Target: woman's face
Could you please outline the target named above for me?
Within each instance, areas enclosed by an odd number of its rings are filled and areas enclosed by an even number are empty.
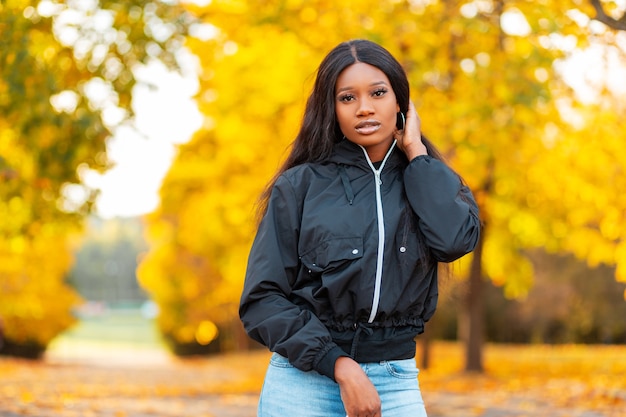
[[[385,73],[376,67],[365,63],[355,63],[346,68],[340,73],[335,85],[336,115],[340,129],[347,139],[365,148],[372,162],[382,161],[392,142],[396,121],[396,115],[399,110],[395,94]]]

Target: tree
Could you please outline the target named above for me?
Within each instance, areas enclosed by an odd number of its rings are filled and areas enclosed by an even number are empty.
[[[611,16],[613,11],[619,10],[615,1],[610,1],[604,2],[600,0],[589,0],[595,11],[594,19],[599,21],[603,23],[609,27],[616,30],[626,31],[626,11],[621,10],[621,17],[615,18]],[[610,12],[606,10],[612,10]]]
[[[496,284],[503,286],[509,298],[523,297],[531,287],[534,274],[527,250],[534,247],[545,247],[551,251],[571,251],[594,266],[604,262],[618,266],[616,278],[620,279],[620,266],[625,260],[616,255],[623,244],[615,230],[625,230],[623,219],[612,214],[612,206],[622,213],[626,207],[617,200],[614,205],[599,202],[614,199],[607,183],[622,184],[619,174],[625,165],[617,149],[623,147],[615,117],[620,114],[620,106],[591,106],[580,103],[569,86],[562,84],[556,65],[571,53],[589,44],[589,22],[582,18],[585,9],[562,10],[557,3],[536,4],[509,1],[494,3],[489,20],[498,22],[500,34],[497,46],[485,49],[490,56],[489,72],[497,77],[490,82],[480,82],[463,87],[475,97],[482,97],[481,90],[492,98],[483,100],[493,118],[483,118],[478,132],[488,140],[476,139],[477,132],[462,129],[460,133],[468,136],[475,143],[489,146],[488,152],[474,150],[468,155],[459,159],[461,173],[470,172],[477,161],[488,173],[481,178],[470,174],[468,178],[480,201],[484,221],[483,240],[472,258],[464,317],[469,328],[464,335],[467,341],[466,370],[482,370],[482,272]],[[459,142],[454,148],[457,153],[469,151]],[[456,125],[472,112],[458,113]],[[590,211],[587,207],[595,197],[599,200]],[[613,231],[611,237],[604,236],[607,230]],[[567,40],[571,45],[562,44],[560,40]],[[575,123],[572,115],[581,116]],[[591,115],[597,118],[597,122],[591,122]],[[598,224],[604,224],[604,234]]]
[[[91,169],[101,171],[107,168],[106,140],[117,124],[130,122],[132,115],[131,94],[135,81],[133,73],[135,67],[157,58],[174,66],[174,56],[187,26],[186,14],[166,3],[139,0],[127,2],[105,1],[100,2],[7,0],[0,3],[0,316],[4,321],[6,342],[1,352],[38,356],[52,338],[73,323],[71,309],[78,301],[77,295],[63,280],[71,264],[71,235],[79,232],[83,216],[90,212],[97,192],[82,184],[82,174]]]
[[[482,370],[481,289],[485,277],[502,287],[509,298],[524,296],[532,285],[533,267],[524,250],[544,246],[554,251],[570,249],[561,230],[581,225],[575,219],[554,215],[566,213],[581,200],[559,198],[560,187],[569,181],[573,190],[589,179],[590,171],[565,171],[577,161],[569,149],[585,141],[583,131],[568,120],[572,108],[582,108],[554,65],[587,43],[587,28],[576,21],[585,12],[557,1],[451,1],[414,2],[346,1],[339,5],[321,0],[310,2],[237,3],[216,0],[203,7],[189,7],[203,24],[205,37],[189,37],[188,46],[198,57],[201,68],[198,105],[208,121],[189,144],[183,146],[162,188],[163,205],[149,220],[157,238],[139,276],[148,288],[161,288],[163,297],[177,303],[181,299],[154,274],[158,268],[170,282],[179,275],[172,260],[189,253],[206,263],[199,274],[184,277],[220,297],[218,302],[199,292],[196,299],[206,300],[204,317],[191,320],[198,329],[202,320],[217,321],[221,310],[235,315],[248,249],[254,233],[254,217],[251,209],[260,192],[275,170],[296,132],[315,67],[325,53],[340,41],[361,36],[380,42],[399,58],[406,68],[425,133],[439,145],[452,165],[464,176],[478,199],[484,224],[482,239],[474,255],[461,261],[460,270],[469,272],[467,323],[467,370]],[[593,142],[607,155],[625,146],[619,143],[618,125],[605,110],[605,133],[612,139],[605,144]],[[600,222],[606,215],[598,209],[585,218]],[[584,236],[576,237],[577,248],[585,244]]]

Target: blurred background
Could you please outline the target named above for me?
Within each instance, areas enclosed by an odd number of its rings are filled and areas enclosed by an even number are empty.
[[[367,38],[385,46],[405,67],[425,133],[435,142],[472,189],[479,202],[484,229],[477,251],[450,265],[442,277],[442,304],[423,339],[460,340],[465,346],[465,369],[481,371],[484,343],[626,344],[626,139],[622,122],[626,114],[626,0],[472,0],[214,1],[1,0],[0,9],[0,354],[24,357],[74,358],[94,352],[167,352],[181,356],[254,349],[238,322],[237,309],[248,252],[255,230],[255,202],[280,163],[297,132],[316,69],[323,56],[338,43],[353,38]]]

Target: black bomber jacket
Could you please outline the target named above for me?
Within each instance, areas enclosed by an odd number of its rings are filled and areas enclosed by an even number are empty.
[[[445,164],[429,156],[419,156],[409,162],[394,144],[380,165],[372,164],[363,148],[345,139],[336,145],[332,157],[324,162],[303,164],[288,170],[276,181],[269,200],[267,211],[259,226],[249,257],[239,314],[249,336],[287,358],[293,366],[305,371],[314,370],[333,379],[335,360],[341,356],[350,356],[359,362],[367,362],[412,358],[415,354],[415,338],[434,313],[438,298],[437,263],[453,261],[473,250],[479,238],[480,226],[477,206],[470,191]]]

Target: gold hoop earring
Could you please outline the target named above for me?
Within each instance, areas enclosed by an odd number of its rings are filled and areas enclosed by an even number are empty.
[[[401,112],[397,112],[397,115],[396,128],[401,131],[404,130],[405,126],[405,117],[403,113]]]

